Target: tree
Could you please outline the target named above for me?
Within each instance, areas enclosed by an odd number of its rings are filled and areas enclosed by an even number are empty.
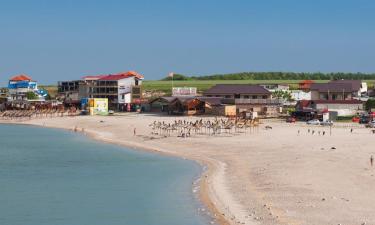
[[[26,93],[26,96],[28,100],[33,100],[38,99],[38,97],[34,92],[30,91]]]
[[[375,99],[368,99],[366,103],[365,104],[366,111],[367,110],[375,109]]]

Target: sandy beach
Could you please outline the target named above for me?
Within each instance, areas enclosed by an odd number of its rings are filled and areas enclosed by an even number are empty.
[[[145,114],[123,114],[125,115],[104,117],[96,116],[37,118],[23,122],[11,121],[17,123],[73,130],[76,126],[78,131],[83,131],[88,135],[99,140],[140,149],[160,152],[198,161],[202,164],[208,166],[208,170],[201,179],[201,199],[213,212],[220,224],[281,224],[296,225],[375,224],[375,167],[370,167],[370,156],[375,154],[375,136],[370,130],[354,125],[352,133],[348,124],[334,125],[331,136],[329,127],[309,126],[302,123],[290,124],[279,121],[266,120],[256,129],[243,133],[224,133],[214,136],[193,134],[190,138],[181,138],[174,135],[167,137],[152,135],[150,125],[154,120],[170,122],[179,119],[193,121],[197,119],[193,117],[168,117]],[[308,129],[316,131],[313,136]],[[267,124],[273,129],[264,129]],[[136,127],[136,136],[132,133]]]

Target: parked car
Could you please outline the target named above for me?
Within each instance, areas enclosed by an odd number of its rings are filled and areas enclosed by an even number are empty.
[[[366,127],[371,128],[375,128],[375,120],[373,120],[369,122]]]
[[[361,116],[360,119],[359,123],[362,124],[368,124],[370,121],[370,117],[368,116]]]
[[[322,122],[321,121],[320,125],[327,126],[333,126],[333,121],[329,120],[327,120]]]
[[[109,115],[113,115],[114,113],[114,111],[113,110],[109,110],[108,113]]]
[[[318,119],[315,119],[307,121],[307,124],[310,125],[320,125],[320,121]]]
[[[295,123],[296,122],[296,118],[292,117],[288,117],[286,120],[287,123]]]

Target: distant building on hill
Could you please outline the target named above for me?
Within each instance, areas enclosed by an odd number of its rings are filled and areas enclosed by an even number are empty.
[[[43,90],[39,90],[38,87],[37,82],[32,80],[32,78],[27,75],[23,74],[19,75],[17,75],[10,78],[8,84],[8,100],[9,102],[13,102],[20,101],[18,102],[27,101],[44,101],[46,96],[47,96],[47,92]]]

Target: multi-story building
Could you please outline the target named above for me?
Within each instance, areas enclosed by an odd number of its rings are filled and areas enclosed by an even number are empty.
[[[23,101],[36,100],[43,101],[45,96],[47,95],[46,91],[42,90],[39,90],[38,87],[37,82],[32,80],[32,78],[26,75],[22,74],[10,78],[8,85],[8,100],[9,102],[18,101]],[[34,99],[29,99],[30,97],[31,95]]]
[[[141,85],[144,78],[142,75],[134,71],[125,72],[116,74],[88,76],[83,77],[82,80],[59,82],[59,94],[61,99],[65,99],[65,103],[74,102],[80,102],[82,98],[107,98],[110,109],[123,111],[131,109],[135,105],[139,105],[141,101],[142,95]]]
[[[367,86],[363,85],[362,81],[356,80],[337,80],[326,83],[317,83],[311,84],[310,88],[311,92],[311,101],[300,101],[296,107],[297,111],[313,111],[318,113],[325,111],[333,112],[337,114],[337,116],[349,116],[354,115],[362,110],[363,110],[363,103],[359,100],[363,92],[367,92]]]

